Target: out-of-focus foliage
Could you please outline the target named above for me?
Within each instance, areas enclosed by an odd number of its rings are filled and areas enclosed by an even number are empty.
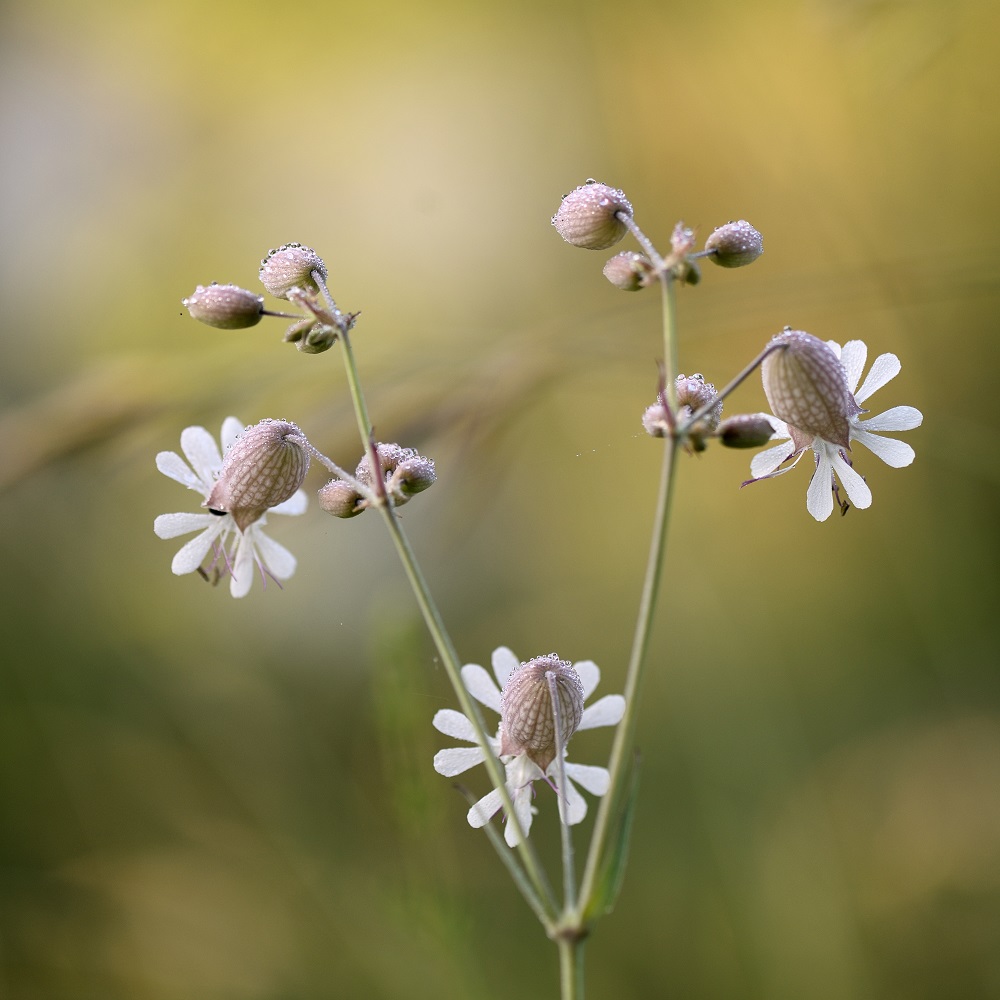
[[[257,262],[270,246],[299,239],[324,255],[340,305],[361,312],[354,340],[377,433],[436,458],[440,482],[402,512],[464,658],[485,663],[495,645],[600,663],[603,692],[621,690],[660,452],[638,423],[655,394],[659,333],[655,292],[624,297],[600,276],[604,257],[566,247],[547,223],[562,194],[591,176],[624,188],[643,227],[664,246],[678,217],[705,235],[725,220],[746,218],[764,234],[765,256],[737,273],[711,269],[680,297],[681,366],[721,385],[785,325],[900,356],[904,370],[876,402],[922,409],[914,466],[897,472],[861,454],[875,505],[818,526],[805,512],[806,469],[740,491],[748,455],[713,448],[682,466],[666,587],[640,726],[643,769],[628,874],[614,914],[597,926],[586,961],[593,996],[839,1000],[856,997],[976,1000],[1000,994],[1000,686],[997,679],[997,487],[998,143],[997,8],[981,2],[778,0],[757,4],[442,4],[18,2],[0,14],[0,219],[3,228],[0,412],[0,649],[0,993],[15,1000],[555,996],[555,955],[430,758],[441,743],[429,719],[452,701],[377,518],[340,522],[314,511],[272,532],[301,559],[295,578],[241,601],[168,569],[176,545],[154,538],[151,520],[194,499],[155,471],[152,459],[193,422],[217,432],[224,416],[290,418],[345,467],[361,456],[337,350],[309,358],[280,343],[280,320],[245,331],[211,331],[184,316],[179,299],[211,279],[255,287]],[[764,406],[754,380],[734,397],[729,413]],[[582,733],[580,759],[600,760],[607,735]],[[552,802],[544,801],[534,835],[554,847]]]

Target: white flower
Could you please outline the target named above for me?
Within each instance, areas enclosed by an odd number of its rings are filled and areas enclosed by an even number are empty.
[[[756,455],[751,463],[752,482],[782,474],[794,466],[805,451],[811,449],[815,457],[816,467],[807,491],[807,510],[818,521],[826,520],[833,511],[838,478],[843,486],[851,503],[858,508],[868,508],[872,502],[872,494],[864,479],[856,472],[846,454],[838,445],[817,437],[805,442],[795,440],[794,429],[784,422],[768,414],[777,438],[792,439]],[[876,416],[862,419],[867,410],[849,417],[849,440],[863,445],[893,468],[901,468],[913,463],[915,453],[911,446],[898,440],[881,436],[880,432],[911,430],[921,425],[922,413],[912,406],[896,406]],[[845,371],[848,387],[858,405],[900,373],[901,365],[895,354],[884,354],[876,358],[863,384],[857,389],[867,356],[867,347],[861,340],[849,341],[842,349],[835,341],[827,341],[828,346],[838,355]],[[791,465],[779,468],[791,459]]]
[[[158,537],[167,539],[197,531],[201,533],[186,543],[175,555],[171,567],[177,576],[197,571],[207,578],[213,573],[215,580],[227,573],[231,574],[230,591],[233,597],[243,597],[250,591],[256,564],[265,583],[268,575],[277,581],[289,578],[296,569],[296,558],[262,531],[266,514],[240,532],[231,514],[205,513],[175,513],[160,515],[154,520],[154,530]],[[155,458],[159,471],[207,499],[216,481],[223,461],[219,446],[207,430],[199,425],[185,428],[181,435],[181,447],[187,462],[174,452],[160,452]],[[306,493],[300,489],[286,501],[270,509],[274,513],[296,515],[304,513],[307,503]],[[227,450],[245,428],[236,417],[229,416],[224,422],[221,431],[222,450]],[[208,567],[202,566],[209,553],[215,553]]]
[[[558,760],[553,760],[544,773],[525,753],[500,757],[506,769],[506,785],[522,830],[528,835],[535,810],[531,804],[534,781],[542,779],[556,788],[558,778]],[[496,683],[481,665],[466,664],[460,673],[466,688],[475,699],[498,714],[501,709],[501,691],[512,673],[520,664],[514,653],[506,647],[500,647],[491,654]],[[602,796],[608,791],[610,777],[606,768],[574,764],[566,761],[568,824],[581,822],[587,811],[586,801],[575,786],[574,781],[592,794]],[[445,776],[455,776],[484,761],[484,753],[480,746],[443,749],[434,756],[434,770]],[[608,694],[584,710],[577,730],[615,725],[621,720],[625,707],[624,697]],[[476,743],[475,729],[466,716],[458,711],[447,709],[436,713],[432,725],[441,732],[458,740]],[[466,818],[473,828],[485,826],[502,806],[501,795],[495,788],[471,807]],[[585,700],[599,684],[600,670],[591,660],[572,664],[582,682]],[[506,842],[513,848],[519,840],[515,826],[509,823],[505,831]],[[500,729],[490,741],[491,748],[499,757]]]

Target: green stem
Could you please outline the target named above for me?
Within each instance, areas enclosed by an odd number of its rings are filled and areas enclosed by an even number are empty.
[[[583,969],[584,943],[582,938],[561,936],[557,940],[560,962],[560,980],[561,1000],[584,1000],[584,980]]]
[[[378,505],[426,624],[463,712],[473,725],[491,783],[500,794],[507,820],[520,834],[518,850],[527,875],[538,898],[536,912],[543,911],[551,922],[545,926],[548,932],[558,910],[554,894],[541,866],[533,845],[523,833],[506,785],[504,767],[490,745],[482,715],[461,680],[461,662],[450,638],[415,555],[392,507],[384,502]],[[349,335],[344,329],[341,335],[346,372],[359,430],[366,453],[372,444],[372,431]]]
[[[646,569],[624,689],[625,713],[616,731],[609,762],[610,781],[608,793],[601,799],[589,848],[580,891],[580,914],[584,920],[592,906],[602,870],[613,818],[616,814],[626,781],[626,767],[631,758],[638,712],[639,696],[663,569],[666,540],[670,514],[678,443],[676,435],[665,439],[657,503]],[[664,274],[661,278],[664,304],[664,344],[667,369],[667,391],[672,400],[676,367],[676,318],[672,280]]]

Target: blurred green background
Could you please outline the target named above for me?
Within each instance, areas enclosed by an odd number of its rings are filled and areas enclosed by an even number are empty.
[[[378,434],[436,458],[440,483],[403,513],[463,659],[486,663],[494,646],[599,662],[602,694],[621,690],[653,503],[659,450],[640,430],[661,350],[656,295],[622,295],[600,277],[604,256],[568,248],[548,225],[561,195],[590,176],[625,188],[641,225],[663,246],[678,217],[701,231],[744,217],[764,233],[766,253],[751,269],[713,269],[680,296],[681,367],[723,384],[785,324],[901,357],[903,373],[872,401],[876,412],[903,402],[923,410],[914,466],[898,472],[860,453],[875,505],[817,525],[805,511],[806,470],[741,491],[749,455],[716,449],[682,464],[666,585],[641,717],[642,784],[629,873],[615,914],[597,926],[586,956],[590,997],[977,999],[1000,996],[1000,710],[997,645],[998,422],[996,408],[1000,10],[991,2],[774,0],[758,3],[360,3],[7,2],[0,32],[3,323],[0,440],[3,671],[0,675],[0,995],[16,1000],[554,997],[556,958],[446,780],[432,772],[434,711],[454,703],[377,518],[271,520],[272,535],[300,557],[295,577],[241,601],[168,569],[178,543],[157,540],[151,521],[196,499],[153,467],[186,425],[294,418],[320,448],[351,467],[360,455],[338,352],[309,358],[280,343],[280,320],[240,333],[211,331],[183,315],[179,299],[212,279],[255,287],[257,262],[270,246],[299,239],[324,255],[339,303],[362,313],[354,340]],[[603,763],[609,736],[597,730],[574,739],[573,760]],[[545,799],[536,834],[554,862],[554,811]],[[756,378],[733,398],[731,413],[764,405]]]

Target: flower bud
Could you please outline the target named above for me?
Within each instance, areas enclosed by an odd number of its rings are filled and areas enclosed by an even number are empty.
[[[333,479],[317,492],[319,503],[323,510],[335,516],[343,518],[351,518],[363,512],[367,508],[367,503],[361,494],[346,481]]]
[[[551,222],[561,237],[570,244],[583,248],[597,250],[609,248],[622,239],[628,227],[616,216],[619,212],[630,218],[633,213],[632,206],[622,191],[590,179],[586,184],[578,187],[564,197],[557,212],[552,218]]]
[[[697,373],[691,376],[677,375],[675,382],[678,408],[677,417],[679,423],[685,423],[697,412],[707,405],[712,404],[711,408],[694,424],[687,429],[687,439],[692,449],[698,453],[706,449],[706,438],[710,437],[718,427],[723,407],[722,401],[717,399],[714,384],[705,382],[701,374]]]
[[[660,403],[656,403],[646,409],[642,418],[643,427],[650,436],[659,437],[667,437],[670,432],[670,425],[665,407]]]
[[[731,268],[743,266],[752,262],[763,253],[762,235],[744,220],[731,222],[716,229],[706,241],[705,250],[711,252],[711,258],[718,265]]]
[[[635,291],[645,287],[654,271],[652,264],[644,254],[630,251],[624,251],[609,259],[603,269],[604,276],[614,285],[620,289],[628,291]]]
[[[376,448],[387,493],[398,507],[403,505],[414,495],[430,487],[437,480],[434,462],[418,454],[415,449],[402,447],[393,443],[377,443]],[[366,454],[357,467],[355,475],[362,485],[373,487],[370,459]]]
[[[849,390],[845,371],[838,356],[826,343],[807,333],[787,328],[770,342],[776,349],[766,356],[761,366],[763,386],[773,414],[799,432],[799,437],[818,438],[844,448],[849,448],[849,418],[861,412]]]
[[[583,714],[584,694],[582,681],[570,662],[561,660],[555,653],[524,662],[511,673],[501,695],[501,755],[524,753],[544,771],[557,755],[557,736],[549,680],[550,675],[554,677],[563,747],[579,726]]]
[[[290,498],[302,484],[309,465],[308,441],[296,425],[285,421],[265,419],[242,433],[226,453],[219,476],[204,504],[211,510],[230,513],[241,532],[261,517],[266,511]]]
[[[324,282],[328,274],[325,263],[313,250],[298,243],[290,243],[271,250],[262,261],[259,276],[267,291],[277,298],[288,298],[287,292],[295,287],[308,291],[319,289],[312,275],[313,270],[318,272]]]
[[[260,321],[263,312],[264,302],[263,297],[232,284],[223,285],[214,282],[207,286],[198,285],[192,295],[182,300],[182,304],[193,318],[210,326],[222,329],[239,329],[254,326]]]
[[[774,427],[766,414],[759,413],[755,414],[741,414],[727,418],[720,423],[716,434],[724,446],[735,448],[754,448],[763,446],[771,439],[775,432]]]

